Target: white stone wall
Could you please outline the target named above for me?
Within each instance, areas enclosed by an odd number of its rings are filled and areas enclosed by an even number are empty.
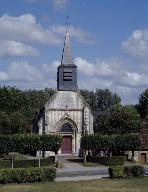
[[[77,131],[80,132],[82,132],[84,110],[86,115],[87,127],[88,133],[92,133],[93,131],[93,118],[90,110],[86,105],[83,100],[79,95],[78,92],[66,91],[58,91],[50,102],[50,99],[45,105],[45,120],[46,124],[45,131],[47,133],[54,132],[56,133],[57,132],[56,127],[57,123],[66,116],[67,113],[69,117],[69,118],[74,121],[77,127]]]
[[[88,105],[80,94],[79,92],[65,91],[57,91],[53,97],[45,104],[45,133],[57,133],[58,131],[58,123],[67,118],[74,122],[76,129],[72,136],[73,150],[73,155],[79,155],[80,149],[80,145],[81,135],[83,131],[84,120],[86,124],[87,133],[93,133],[93,117],[91,113],[91,111]],[[42,122],[42,118],[39,123],[39,134],[42,134],[43,127]],[[52,153],[50,152],[46,152],[46,156],[47,156]],[[59,151],[59,155],[61,153],[60,149]]]

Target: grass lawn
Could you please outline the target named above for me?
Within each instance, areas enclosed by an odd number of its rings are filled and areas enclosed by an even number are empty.
[[[0,192],[70,192],[119,192],[147,192],[148,190],[148,177],[143,177],[145,178],[119,179],[113,179],[115,180],[107,179],[102,179],[90,181],[86,181],[68,182],[61,182],[45,183],[25,184],[16,184],[0,185]]]

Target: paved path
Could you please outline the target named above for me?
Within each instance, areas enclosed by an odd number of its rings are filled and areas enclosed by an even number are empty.
[[[61,157],[59,158],[59,162],[62,163],[63,167],[64,168],[58,168],[57,170],[57,174],[56,181],[72,181],[87,180],[98,179],[104,177],[108,177],[108,168],[105,166],[87,167],[83,167],[85,166],[80,165],[80,162],[82,162],[82,159],[80,158],[71,157],[67,156],[68,157]]]
[[[56,181],[72,181],[89,180],[98,179],[106,177],[109,177],[108,172],[108,167],[103,165],[94,167],[85,167],[80,164],[81,161],[82,163],[82,159],[81,158],[77,158],[68,156],[66,157],[59,157],[59,162],[63,164],[63,168],[58,168],[57,170],[57,174]],[[145,169],[145,174],[148,175],[148,167],[146,164]]]
[[[90,167],[86,167],[79,165],[81,164],[75,163],[63,163],[64,167],[60,169],[57,169],[57,174],[56,181],[71,181],[88,180],[99,179],[105,177],[109,177],[108,172],[108,168],[104,166]]]

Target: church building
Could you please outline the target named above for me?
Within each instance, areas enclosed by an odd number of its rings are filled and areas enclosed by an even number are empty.
[[[70,155],[79,156],[81,152],[80,145],[81,137],[83,133],[92,134],[93,132],[93,118],[90,107],[83,97],[78,89],[77,80],[77,66],[73,62],[71,49],[70,34],[69,29],[67,28],[65,36],[63,52],[61,62],[57,69],[57,90],[53,97],[48,100],[45,104],[42,112],[38,121],[38,129],[39,134],[59,134],[63,136],[62,144],[60,149],[58,153],[60,155]],[[46,151],[45,154],[47,156],[51,154],[50,152]]]

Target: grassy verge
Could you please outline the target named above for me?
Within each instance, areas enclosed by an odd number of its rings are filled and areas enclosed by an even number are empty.
[[[113,179],[115,180],[107,179],[102,179],[90,181],[67,182],[60,182],[46,183],[26,184],[20,184],[2,185],[0,187],[0,192],[40,192],[42,191],[47,192],[51,191],[52,192],[68,192],[66,191],[75,192],[123,192],[147,192],[148,190],[148,177],[144,177],[146,178],[142,178],[122,179]]]

